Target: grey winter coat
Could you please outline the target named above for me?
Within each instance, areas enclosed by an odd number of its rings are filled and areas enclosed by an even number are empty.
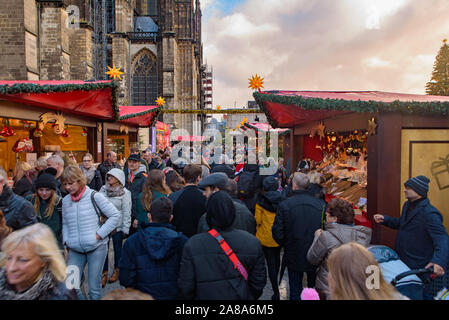
[[[329,299],[328,282],[328,272],[327,260],[329,255],[332,250],[348,242],[356,242],[364,246],[368,246],[371,240],[372,229],[362,226],[353,226],[336,223],[326,224],[326,230],[321,233],[320,235],[315,237],[313,242],[307,253],[307,260],[312,264],[318,266],[316,285],[316,289],[324,292]]]

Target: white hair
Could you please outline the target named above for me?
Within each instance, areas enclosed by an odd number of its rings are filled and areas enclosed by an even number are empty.
[[[60,156],[56,155],[54,155],[50,156],[47,160],[47,162],[51,160],[52,160],[56,163],[63,167],[64,167],[64,161]]]
[[[305,190],[309,187],[310,181],[307,175],[303,173],[299,172],[295,172],[295,173],[293,177],[293,184],[297,186],[300,189]]]

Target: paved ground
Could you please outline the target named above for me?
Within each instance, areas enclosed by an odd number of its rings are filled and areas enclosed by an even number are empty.
[[[279,287],[280,291],[280,296],[281,300],[288,300],[288,273],[286,269],[282,281]],[[262,295],[259,300],[270,300],[273,294],[272,287],[267,274],[267,283],[265,287]],[[110,291],[116,289],[124,288],[119,283],[118,281],[114,283],[107,283],[103,291],[103,296]],[[114,253],[112,247],[112,240],[109,247],[109,276],[112,275],[113,270],[114,266],[113,267],[114,259]],[[87,285],[87,278],[86,276],[82,287],[83,292],[86,294],[88,286]],[[87,275],[87,270],[85,270],[86,275]]]

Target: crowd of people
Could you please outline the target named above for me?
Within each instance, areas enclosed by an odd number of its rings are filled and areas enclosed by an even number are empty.
[[[135,296],[143,295],[145,299],[166,300],[254,300],[260,298],[269,279],[273,291],[272,300],[280,300],[279,285],[286,268],[288,272],[289,298],[294,301],[304,298],[305,289],[315,288],[318,299],[430,299],[434,298],[422,286],[418,295],[390,284],[380,272],[377,286],[373,288],[366,286],[367,266],[382,268],[383,264],[376,259],[371,242],[372,229],[355,224],[353,205],[337,197],[326,203],[320,175],[310,163],[301,161],[295,172],[288,173],[280,158],[275,174],[263,176],[257,164],[208,163],[204,157],[200,164],[173,163],[168,150],[152,153],[151,146],[142,152],[134,147],[123,165],[118,164],[116,152],[109,151],[101,164],[95,165],[91,154],[85,153],[80,164],[60,151],[47,158],[39,157],[35,168],[24,162],[17,163],[12,187],[8,186],[8,175],[0,168],[0,299],[113,299],[115,293],[103,298],[103,289],[107,283],[118,282]],[[404,191],[407,199],[400,218],[393,218],[383,214],[374,215],[375,222],[398,230],[395,249],[398,258],[411,269],[427,268],[432,271],[419,277],[443,276],[449,264],[449,237],[442,223],[441,213],[431,205],[427,196],[429,179],[419,176],[406,181]],[[68,269],[78,271],[78,284],[82,283],[87,266],[88,297],[84,296],[80,286],[67,285]],[[114,270],[109,271],[108,254],[112,249],[114,253]]]

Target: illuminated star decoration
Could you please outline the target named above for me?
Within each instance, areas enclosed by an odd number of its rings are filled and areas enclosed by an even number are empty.
[[[161,97],[158,97],[155,101],[158,107],[159,106],[163,106],[165,103],[165,99]]]
[[[121,80],[123,79],[119,76],[125,72],[121,72],[120,69],[121,69],[120,67],[118,68],[115,67],[115,63],[112,68],[108,66],[106,67],[110,70],[105,73],[108,74],[110,78],[113,78],[115,80],[117,78]]]
[[[368,130],[368,134],[370,135],[374,135],[375,133],[375,132],[377,125],[374,118],[373,117],[370,121],[369,119]]]
[[[263,81],[264,79],[259,76],[257,74],[251,78],[247,79],[249,80],[249,88],[260,91],[261,88],[263,88]]]
[[[221,106],[218,105],[217,108],[217,110],[221,110]]]

